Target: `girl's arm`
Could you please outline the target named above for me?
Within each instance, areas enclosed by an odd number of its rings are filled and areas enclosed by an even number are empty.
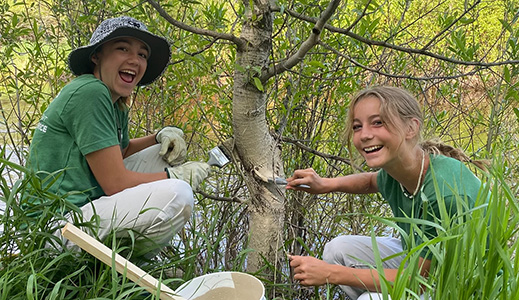
[[[124,165],[120,147],[116,145],[93,152],[86,155],[86,159],[96,179],[107,196],[121,191],[127,188],[133,187],[139,184],[155,181],[168,178],[166,172],[152,173],[140,173],[127,170]]]
[[[377,181],[376,183],[377,172],[370,172],[353,174],[341,177],[331,178],[322,178],[311,168],[307,169],[294,171],[293,177],[287,178],[287,189],[299,190],[303,190],[313,194],[321,194],[331,192],[342,192],[356,194],[365,194],[378,192]],[[303,188],[298,186],[301,185],[307,185],[311,188]]]
[[[155,138],[155,134],[154,134],[138,138],[130,139],[128,146],[122,150],[123,159],[124,158],[126,158],[133,154],[151,146],[157,143]]]
[[[348,267],[341,265],[329,264],[316,258],[309,256],[290,256],[290,265],[294,271],[294,279],[299,281],[302,285],[313,286],[318,286],[326,284],[345,285],[373,291],[380,291],[380,279],[377,271],[370,269],[360,269]],[[422,276],[427,277],[429,272],[431,261],[420,257],[419,264],[421,266],[420,273]],[[384,275],[385,279],[391,282],[395,281],[398,274],[398,269],[384,269]]]

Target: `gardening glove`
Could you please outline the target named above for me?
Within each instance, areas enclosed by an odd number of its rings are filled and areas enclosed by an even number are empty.
[[[163,157],[163,159],[171,165],[177,165],[185,161],[187,149],[186,144],[183,138],[184,134],[182,130],[176,127],[168,126],[163,128],[156,134],[155,138],[157,142],[161,144],[161,148],[158,154]]]
[[[168,178],[175,178],[183,180],[190,184],[193,190],[196,190],[201,182],[209,175],[210,165],[204,162],[189,161],[178,166],[166,168],[165,170],[168,174]]]

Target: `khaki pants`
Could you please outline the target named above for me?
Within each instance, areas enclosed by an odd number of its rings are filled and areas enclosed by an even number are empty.
[[[193,193],[189,184],[184,181],[176,179],[165,179],[139,185],[122,191],[111,196],[103,196],[81,207],[82,215],[82,221],[93,221],[94,227],[93,231],[83,228],[91,234],[95,234],[98,239],[103,241],[113,232],[119,240],[129,240],[132,233],[136,240],[134,254],[148,258],[154,257],[163,247],[167,246],[176,233],[184,226],[191,216],[194,203]],[[161,145],[154,145],[125,159],[124,162],[127,169],[138,172],[157,172],[164,171],[164,168],[170,166],[158,154]],[[65,247],[70,248],[78,247],[65,239]],[[73,216],[69,214],[66,218],[72,221]]]

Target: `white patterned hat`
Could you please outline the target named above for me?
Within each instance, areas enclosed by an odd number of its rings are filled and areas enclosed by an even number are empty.
[[[171,55],[170,45],[165,38],[150,33],[142,22],[130,17],[124,16],[116,18],[108,19],[102,22],[97,28],[92,35],[89,45],[80,47],[74,50],[69,54],[68,61],[70,70],[76,75],[89,74],[93,73],[94,65],[91,58],[97,48],[104,43],[119,37],[132,37],[141,41],[147,45],[149,53],[147,61],[147,68],[143,76],[138,85],[146,85],[151,83],[159,77],[163,73],[169,62]]]

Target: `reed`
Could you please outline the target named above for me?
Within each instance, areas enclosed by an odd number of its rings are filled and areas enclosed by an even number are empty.
[[[435,223],[411,218],[394,218],[364,214],[370,223],[372,235],[379,234],[381,224],[399,233],[412,246],[405,251],[406,259],[400,267],[400,276],[394,283],[383,279],[381,259],[371,268],[378,270],[383,283],[380,291],[394,299],[419,299],[422,292],[431,299],[514,299],[519,293],[519,263],[516,255],[519,218],[519,206],[515,192],[506,180],[506,168],[496,164],[484,178],[484,184],[474,208],[468,209],[462,197],[457,197],[457,214],[449,217],[444,206]],[[0,157],[0,171],[17,172],[21,177],[12,184],[4,178],[0,179],[0,201],[5,202],[5,210],[0,215],[3,231],[0,237],[0,299],[158,299],[126,278],[86,253],[44,246],[61,241],[52,233],[57,229],[55,221],[64,218],[56,211],[71,210],[64,197],[50,193],[46,187],[59,173],[39,179],[23,167]],[[226,270],[245,271],[248,253],[254,250],[247,248],[246,206],[238,203],[215,201],[197,193],[197,203],[193,219],[166,250],[155,260],[146,262],[142,268],[174,289],[185,281],[203,274]],[[292,281],[288,265],[281,268],[266,264],[264,269],[273,269],[277,275],[276,281],[267,280],[260,274],[254,274],[263,280],[268,299],[347,299],[337,287],[329,285],[317,288],[303,287]],[[418,267],[419,253],[426,248],[432,253],[433,266],[428,278],[420,277]],[[30,218],[22,208],[26,194],[30,189],[32,195],[48,200],[30,208],[40,213],[38,218]],[[298,243],[309,255],[321,256],[322,247],[315,247],[319,242],[298,238],[293,241],[287,241],[280,247],[287,248],[289,244]],[[424,242],[417,244],[397,226],[396,222],[407,222],[411,224],[413,234],[421,235]],[[105,243],[120,254],[131,256],[131,247],[121,245],[114,239],[108,239]],[[439,234],[434,239],[427,239],[421,230],[423,225],[434,225]],[[216,188],[219,183],[206,183],[205,189]],[[226,190],[218,190],[225,195]]]
[[[516,242],[519,220],[519,206],[515,193],[511,190],[504,177],[504,170],[496,165],[487,176],[474,208],[468,209],[462,197],[457,196],[457,215],[449,216],[446,212],[446,208],[442,207],[435,226],[439,235],[433,239],[428,239],[420,229],[424,225],[433,224],[419,219],[374,218],[390,227],[397,228],[395,221],[404,221],[410,223],[413,232],[421,237],[424,242],[420,244],[414,244],[414,240],[400,231],[404,239],[413,246],[405,252],[406,258],[400,267],[400,275],[394,283],[383,280],[382,290],[393,299],[420,299],[421,293],[427,299],[515,299],[519,293],[517,283],[519,279],[519,267],[516,254],[518,246]],[[420,276],[418,266],[419,252],[427,248],[432,254],[432,264],[430,273],[427,278]],[[380,270],[381,259],[373,268]],[[383,272],[378,273],[383,277]]]

